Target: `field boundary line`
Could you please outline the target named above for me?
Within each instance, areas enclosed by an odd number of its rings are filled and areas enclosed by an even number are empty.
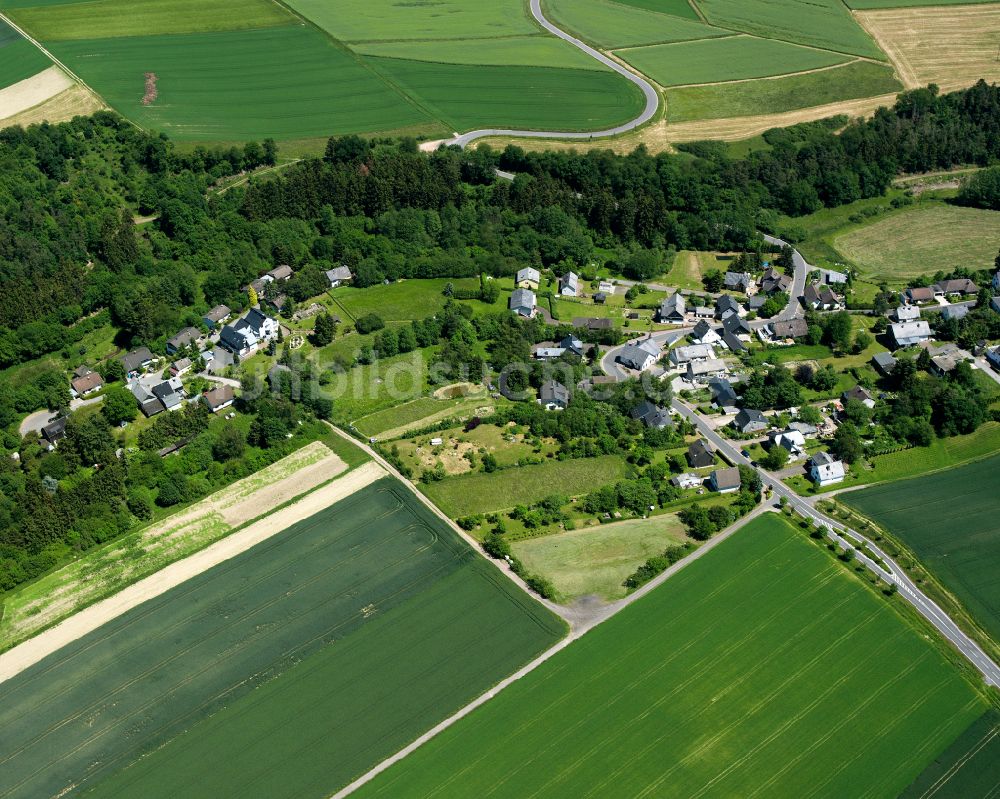
[[[259,519],[185,558],[174,562],[116,593],[70,616],[53,626],[0,655],[0,682],[10,679],[52,653],[139,605],[158,596],[217,565],[238,556],[252,547],[280,533],[289,527],[372,483],[386,474],[379,464],[369,462],[349,471],[284,507]]]

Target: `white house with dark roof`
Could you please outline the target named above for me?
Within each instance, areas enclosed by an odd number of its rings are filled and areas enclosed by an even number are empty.
[[[538,403],[543,406],[548,410],[558,410],[565,409],[568,405],[570,401],[570,393],[568,388],[555,380],[548,380],[539,388]]]
[[[665,323],[682,323],[685,321],[686,305],[683,295],[676,293],[662,301],[657,313],[657,321]]]
[[[622,348],[617,357],[618,363],[637,371],[643,371],[656,363],[660,356],[660,345],[651,338],[646,338],[639,341],[633,341]]]
[[[571,271],[561,276],[559,280],[559,293],[564,296],[577,296],[578,293],[579,281],[578,275]]]
[[[810,476],[813,482],[820,486],[824,486],[842,482],[845,478],[845,468],[843,462],[824,452],[819,452],[812,456],[810,463]]]
[[[702,319],[695,326],[689,338],[694,344],[713,344],[718,342],[722,339],[719,334],[706,320]]]
[[[196,343],[201,337],[201,332],[196,328],[188,326],[184,328],[166,341],[166,349],[167,353],[172,355],[191,344]]]
[[[741,433],[746,434],[766,430],[770,425],[769,420],[761,411],[754,409],[742,408],[737,414],[733,422],[734,427]]]

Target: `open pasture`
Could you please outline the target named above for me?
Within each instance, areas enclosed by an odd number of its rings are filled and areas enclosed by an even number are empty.
[[[0,794],[9,797],[54,796],[93,788],[92,796],[194,797],[325,797],[502,678],[560,637],[563,626],[465,545],[397,481],[385,478],[78,640],[1,685]]]
[[[706,796],[894,797],[986,708],[986,702],[922,633],[903,620],[891,603],[850,575],[842,565],[776,514],[750,521],[747,527],[548,661],[363,787],[358,797],[433,797]]]
[[[340,306],[355,318],[372,313],[376,314],[386,321],[408,321],[427,318],[444,306],[447,299],[442,292],[449,282],[458,290],[476,290],[480,287],[478,278],[456,278],[452,279],[426,279],[404,280],[386,285],[376,285],[362,289],[346,286],[332,290],[332,295]]]
[[[584,494],[595,488],[615,482],[625,476],[627,469],[625,462],[616,454],[599,457],[548,461],[541,464],[510,468],[491,473],[473,472],[422,485],[423,492],[451,518],[509,509],[519,504],[531,504],[553,494],[575,496]]]
[[[937,203],[926,206],[913,206],[885,216],[871,223],[853,227],[831,237],[832,247],[857,267],[862,278],[877,282],[885,281],[892,285],[901,285],[916,276],[961,266],[972,269],[985,269],[992,265],[1000,238],[1000,212]]]
[[[997,58],[997,46],[1000,39],[1000,5],[995,3],[963,6],[939,4],[935,1],[932,8],[897,8],[857,12],[856,17],[871,34],[888,56],[908,89],[936,82],[944,92],[970,85],[981,78],[989,82],[1000,80],[1000,62]]]
[[[766,77],[829,67],[850,60],[849,56],[768,39],[746,36],[745,35],[620,50],[615,53],[662,86],[669,86],[727,81]]]
[[[740,117],[760,118],[760,125],[746,124],[744,136],[774,127],[842,113],[852,113],[849,108],[841,108],[834,104],[854,99],[894,93],[902,88],[889,67],[862,61],[856,61],[834,68],[777,78],[743,82],[673,88],[666,91],[668,123]],[[806,114],[799,118],[790,115],[785,119],[778,118],[778,114],[817,106],[825,107],[821,114]],[[705,138],[701,130],[690,126],[686,139],[680,127],[672,138],[677,141]],[[718,130],[718,126],[710,123],[705,126],[704,134]],[[732,135],[724,135],[720,138],[740,138]]]
[[[611,0],[546,0],[544,7],[547,16],[560,27],[575,32],[584,39],[601,47],[610,48],[693,40],[716,36],[731,35],[730,31],[710,26],[700,21],[647,10]]]
[[[699,7],[710,23],[722,27],[768,37],[876,59],[885,58],[875,43],[856,21],[841,0],[813,0],[809,3],[798,0],[697,0]]]
[[[871,518],[906,544],[961,602],[996,641],[1000,641],[1000,582],[996,579],[1000,569],[1000,524],[998,520],[996,504],[1000,491],[1000,455],[959,467],[913,479],[889,483],[840,496],[844,503]]]

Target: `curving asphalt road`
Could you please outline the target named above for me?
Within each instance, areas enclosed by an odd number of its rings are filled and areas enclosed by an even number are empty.
[[[631,121],[615,127],[599,131],[583,132],[538,131],[507,129],[484,129],[471,131],[443,143],[464,147],[473,141],[481,138],[493,136],[504,136],[561,139],[586,139],[611,136],[626,132],[652,119],[659,106],[659,96],[655,88],[647,81],[578,39],[559,28],[545,17],[541,9],[541,0],[530,0],[530,9],[533,17],[545,30],[576,47],[588,55],[627,79],[643,92],[646,104],[641,114]]]
[[[776,497],[784,497],[794,510],[826,528],[828,536],[841,546],[853,549],[858,560],[883,580],[898,587],[900,596],[908,602],[926,619],[982,674],[987,684],[1000,687],[1000,668],[983,651],[939,606],[926,596],[901,568],[875,544],[864,536],[819,512],[802,497],[765,472],[760,472],[764,485],[771,487]],[[703,417],[680,400],[674,400],[673,409],[694,424],[705,438],[731,463],[752,466],[750,460],[744,457],[733,443],[721,437]],[[856,542],[866,545],[886,566],[887,570],[861,552]]]

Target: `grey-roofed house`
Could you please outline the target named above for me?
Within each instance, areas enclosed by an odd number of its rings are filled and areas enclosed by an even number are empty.
[[[704,478],[698,474],[689,472],[673,476],[670,481],[675,486],[682,489],[689,489],[701,486],[704,482]]]
[[[256,351],[259,342],[250,330],[244,329],[238,329],[234,326],[226,324],[221,330],[219,342],[220,346],[232,353],[241,357],[246,357]]]
[[[122,359],[125,370],[127,374],[136,374],[147,369],[154,362],[155,357],[147,347],[143,346],[127,353]]]
[[[790,320],[773,322],[767,325],[765,329],[773,339],[778,340],[794,339],[802,337],[808,334],[808,325],[805,319],[797,318]]]
[[[760,410],[744,408],[737,413],[733,423],[735,428],[741,433],[746,434],[766,430],[769,426],[769,421]]]
[[[847,283],[848,279],[848,275],[839,271],[827,269],[820,269],[820,280],[828,285],[842,285]]]
[[[43,426],[40,432],[41,439],[48,443],[50,448],[54,446],[66,436],[67,417],[60,417]]]
[[[1000,345],[987,350],[985,357],[994,370],[1000,371]]]
[[[724,378],[715,377],[711,379],[708,384],[711,392],[713,404],[722,409],[732,408],[736,406],[737,399],[737,395],[730,381]]]
[[[540,386],[538,402],[549,410],[565,409],[568,405],[570,401],[570,393],[568,388],[555,380],[548,380]]]
[[[725,317],[722,321],[722,327],[725,332],[736,336],[745,335],[749,336],[752,332],[750,327],[746,320],[741,317],[737,314],[733,313]]]
[[[835,310],[842,307],[842,300],[826,285],[813,283],[808,285],[803,292],[802,301],[806,306],[815,310]]]
[[[666,323],[680,323],[685,320],[686,304],[683,296],[678,293],[675,293],[662,301],[657,313],[658,321]]]
[[[873,366],[878,372],[884,376],[890,375],[895,367],[897,362],[896,358],[889,352],[880,352],[872,356],[871,362]]]
[[[714,451],[708,443],[703,439],[698,439],[689,446],[686,455],[687,461],[692,468],[705,468],[714,465],[715,461]]]
[[[735,335],[728,332],[723,332],[722,341],[731,352],[735,354],[739,354],[747,351],[747,348],[743,342]]]
[[[895,318],[899,322],[912,321],[920,318],[921,314],[921,309],[915,305],[906,305],[905,304],[897,307],[894,313]]]
[[[969,278],[954,278],[941,281],[930,287],[936,296],[970,296],[978,294],[979,290],[978,286]]]
[[[225,305],[217,305],[207,312],[202,318],[208,328],[213,329],[218,325],[225,322],[232,313],[230,308]]]
[[[770,267],[763,275],[761,279],[761,291],[766,294],[778,292],[787,292],[791,285],[792,278],[774,267]]]
[[[153,416],[165,410],[163,403],[140,383],[136,382],[130,386],[130,391],[136,399],[140,410],[144,416],[149,417]]]
[[[715,357],[715,352],[711,345],[707,344],[694,344],[677,347],[670,351],[669,358],[670,362],[677,366],[683,366],[692,361],[704,360]]]
[[[558,344],[565,350],[579,357],[583,357],[589,347],[583,343],[580,339],[568,333]]]
[[[850,389],[843,391],[840,399],[845,403],[850,400],[855,400],[860,402],[870,409],[874,408],[876,403],[874,397],[869,390],[860,385],[856,385]]]
[[[746,293],[752,281],[751,274],[744,272],[737,272],[727,271],[724,276],[724,280],[723,284],[726,289],[733,290],[737,290]]]
[[[171,376],[179,376],[190,371],[193,366],[192,358],[184,357],[172,363],[169,369]]]
[[[788,429],[796,431],[800,433],[805,437],[808,437],[817,435],[818,431],[817,427],[809,423],[801,421],[794,421],[788,424]]]
[[[732,314],[739,314],[742,309],[742,307],[736,299],[730,295],[722,295],[716,300],[715,309],[717,317],[723,320],[728,316]]]
[[[593,300],[595,304],[604,304],[607,299],[607,295],[603,292],[598,292],[593,295]]]
[[[813,482],[820,486],[824,486],[844,481],[845,476],[844,463],[825,452],[818,452],[810,460],[810,476]]]
[[[517,287],[535,289],[539,287],[541,278],[539,270],[531,267],[526,267],[519,270],[516,274],[515,283]]]
[[[613,320],[609,318],[577,317],[572,319],[572,326],[577,329],[600,330],[610,330],[614,328]]]
[[[350,268],[345,265],[341,265],[325,272],[326,276],[331,288],[335,288],[345,283],[350,282],[353,278]]]
[[[633,419],[641,420],[648,428],[661,430],[674,425],[672,418],[668,410],[658,406],[648,400],[644,400],[629,413]]]
[[[695,306],[692,311],[692,315],[697,319],[710,319],[714,318],[714,308],[706,306]]]
[[[274,297],[270,298],[266,301],[268,306],[274,309],[275,312],[280,312],[285,308],[288,303],[288,298],[286,294],[282,293]]]
[[[720,469],[714,470],[709,477],[709,482],[711,489],[719,493],[731,493],[737,491],[741,486],[741,480],[738,468],[734,467]]]
[[[688,363],[686,377],[688,381],[695,382],[705,382],[712,377],[726,373],[728,369],[726,364],[722,359],[711,359],[696,361],[692,361]]]
[[[942,318],[949,321],[953,320],[957,321],[965,317],[969,312],[969,307],[965,305],[953,305],[946,305],[942,310],[941,313]]]
[[[926,320],[914,320],[916,321],[901,322],[890,325],[890,329],[892,337],[898,347],[902,348],[923,342],[931,337],[931,332],[929,324]]]
[[[578,275],[571,271],[561,276],[559,280],[559,293],[564,296],[576,296],[578,292]]]
[[[520,316],[528,318],[532,317],[535,312],[535,294],[530,289],[522,288],[517,288],[512,293],[509,302],[509,309]]]
[[[290,279],[293,273],[292,266],[285,264],[276,267],[265,273],[275,281],[286,281]]]
[[[168,380],[153,386],[152,393],[163,405],[166,410],[177,410],[182,406],[185,395],[183,385],[180,379],[176,377],[173,377]]]
[[[617,360],[620,364],[637,371],[642,371],[653,365],[660,358],[660,346],[652,338],[647,338],[640,341],[633,341],[626,345],[619,353]]]
[[[199,340],[201,336],[200,331],[196,328],[188,326],[184,328],[166,341],[166,350],[168,354],[176,354],[178,351]]]
[[[748,298],[744,304],[744,308],[749,312],[757,313],[767,303],[767,298],[763,293],[758,293]]]
[[[718,342],[721,339],[719,335],[706,320],[701,320],[695,326],[690,336],[691,341],[698,344],[710,344]]]

